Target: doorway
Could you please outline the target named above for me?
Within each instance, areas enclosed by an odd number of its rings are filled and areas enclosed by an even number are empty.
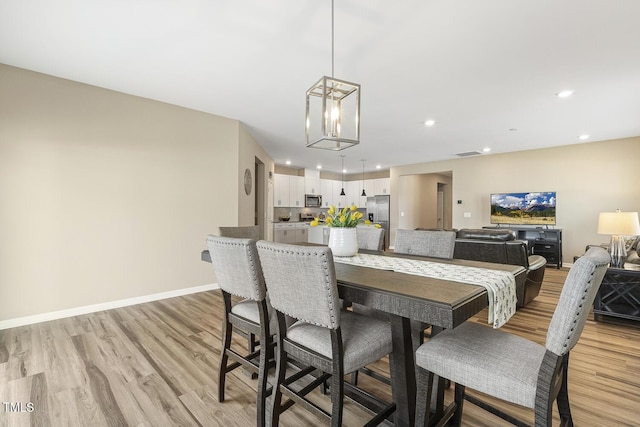
[[[265,164],[257,157],[255,157],[254,174],[254,180],[253,184],[255,189],[254,193],[255,197],[254,204],[254,225],[260,225],[262,230],[262,237],[264,238],[267,227],[267,221],[265,207],[266,189],[265,182]]]
[[[441,229],[445,228],[444,225],[444,192],[441,188],[442,184],[438,184],[437,201],[437,228]]]
[[[452,171],[443,171],[445,172],[403,175],[398,177],[398,193],[397,197],[399,210],[398,228],[405,229],[427,228],[452,229]]]

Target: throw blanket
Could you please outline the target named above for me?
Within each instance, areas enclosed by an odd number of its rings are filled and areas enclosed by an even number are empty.
[[[392,271],[397,272],[454,281],[486,287],[489,302],[488,323],[492,324],[494,328],[498,328],[506,323],[516,311],[516,299],[515,278],[512,273],[503,271],[420,260],[365,254],[358,254],[353,257],[334,257],[334,262],[349,264]]]

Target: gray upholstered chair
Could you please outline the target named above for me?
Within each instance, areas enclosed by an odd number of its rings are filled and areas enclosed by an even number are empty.
[[[253,226],[237,226],[219,227],[220,236],[226,237],[241,238],[245,238],[257,240],[260,240],[264,238],[262,234],[262,227],[259,225],[255,225]]]
[[[241,365],[251,372],[258,374],[257,409],[257,426],[265,425],[265,403],[267,395],[267,383],[266,379],[269,367],[273,365],[273,350],[269,319],[270,308],[266,296],[266,289],[258,256],[255,240],[221,237],[210,235],[207,238],[207,244],[218,283],[222,291],[224,303],[224,315],[222,333],[222,348],[220,358],[218,378],[218,402],[225,401],[225,384],[226,374]],[[249,355],[242,355],[231,349],[232,332],[237,332],[236,328],[260,337],[260,350],[250,349]],[[232,305],[231,294],[245,299]],[[234,363],[228,363],[231,358]]]
[[[359,249],[365,249],[378,251],[382,251],[384,248],[384,228],[366,227],[358,227],[356,232],[357,236],[358,244]]]
[[[557,401],[558,410],[563,425],[573,425],[570,411],[567,384],[569,353],[578,341],[610,259],[606,251],[600,248],[593,248],[575,262],[567,277],[555,311],[549,326],[544,346],[521,337],[472,322],[467,322],[457,328],[446,330],[432,338],[418,349],[416,353],[418,388],[416,415],[416,424],[427,426],[429,422],[429,406],[434,374],[456,383],[455,400],[444,413],[454,418],[454,425],[460,425],[464,398],[515,424],[526,425],[521,421],[475,397],[465,396],[465,387],[469,387],[491,396],[535,410],[535,426],[550,426],[552,421],[553,402]]]
[[[430,230],[411,230],[397,229],[394,248],[394,252],[406,254],[441,258],[448,259],[452,259],[455,245],[456,232],[443,230],[434,231]]]
[[[257,241],[263,239],[262,228],[259,224],[252,226],[229,226],[219,227],[220,236],[225,237],[236,238],[253,239]],[[246,335],[249,348],[251,352],[255,351],[258,343],[255,335],[249,332],[245,333],[239,331],[241,335]]]
[[[439,258],[452,260],[455,246],[456,232],[452,230],[413,230],[397,229],[396,234],[394,252],[406,254]],[[425,334],[425,330],[432,325],[420,322],[412,321],[411,324],[413,345],[415,349],[424,342]]]
[[[298,403],[315,414],[330,419],[332,427],[341,425],[344,390],[343,376],[388,355],[392,351],[391,329],[388,323],[341,309],[339,301],[334,263],[331,250],[326,247],[310,247],[260,241],[257,245],[263,272],[271,303],[277,316],[277,350],[276,385],[274,389],[272,426],[278,426],[280,414],[294,403]],[[329,379],[332,405],[331,414],[305,398],[306,394]],[[323,373],[296,393],[291,385],[299,379],[317,369]],[[286,370],[289,358],[308,367],[286,378]],[[373,418],[379,423],[395,410],[395,404],[389,404]],[[285,322],[285,313],[299,320],[287,329]],[[290,399],[286,404],[281,403],[283,394]]]

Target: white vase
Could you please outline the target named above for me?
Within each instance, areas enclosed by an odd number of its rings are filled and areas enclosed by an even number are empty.
[[[358,251],[358,243],[357,239],[356,228],[331,227],[328,246],[332,249],[333,256],[342,257],[348,257],[356,255]]]

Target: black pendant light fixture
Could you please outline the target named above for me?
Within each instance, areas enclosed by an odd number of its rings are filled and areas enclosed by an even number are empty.
[[[363,187],[361,197],[367,197],[365,190],[364,176],[364,172],[365,168],[364,164],[366,160],[364,159],[362,159],[363,168],[362,177],[362,185]]]
[[[344,189],[344,159],[345,155],[341,155],[342,159],[342,187],[341,191],[340,196],[344,196],[346,195]]]

